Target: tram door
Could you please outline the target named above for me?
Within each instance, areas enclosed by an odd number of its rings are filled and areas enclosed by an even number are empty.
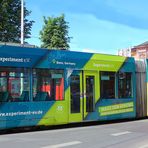
[[[69,121],[72,122],[79,122],[83,121],[86,117],[88,113],[93,112],[95,109],[95,98],[96,94],[95,93],[96,81],[97,75],[95,72],[89,71],[78,71],[74,73],[70,76],[70,110]]]
[[[87,115],[90,113],[95,111],[95,102],[97,101],[99,94],[99,77],[97,73],[98,72],[92,71],[84,71],[83,74],[83,94],[84,92],[83,99],[83,120],[86,120]]]

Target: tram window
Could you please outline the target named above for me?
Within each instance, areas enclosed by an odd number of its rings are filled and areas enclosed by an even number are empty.
[[[93,112],[94,110],[94,97],[95,99],[94,85],[95,80],[94,76],[87,76],[86,79],[86,112]]]
[[[10,101],[8,102],[23,101],[29,101],[29,92],[30,88],[29,75],[29,71],[28,69],[20,68],[1,68],[0,71],[0,100],[1,102],[5,102]]]
[[[80,113],[80,79],[79,75],[71,75],[70,80],[70,85],[71,99],[71,113]]]
[[[119,98],[131,98],[132,96],[132,89],[131,80],[132,74],[130,73],[119,73],[118,76],[118,94]]]
[[[34,101],[50,101],[54,100],[58,101],[60,100],[64,100],[64,84],[63,71],[61,70],[56,70],[40,69],[34,69],[33,72],[33,95]]]
[[[100,87],[101,91],[101,98],[102,98],[106,99],[115,98],[115,73],[113,72],[100,72],[100,76],[101,80],[100,79],[101,83]]]

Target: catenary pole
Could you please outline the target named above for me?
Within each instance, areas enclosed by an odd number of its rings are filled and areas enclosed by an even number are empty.
[[[23,46],[24,42],[24,0],[21,0],[21,43]]]

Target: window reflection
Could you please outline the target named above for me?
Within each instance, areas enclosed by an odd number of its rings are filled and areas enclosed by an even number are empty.
[[[10,102],[21,101],[29,101],[29,92],[30,88],[29,81],[29,70],[24,68],[1,68],[0,73],[0,101],[3,102],[12,101]]]
[[[119,98],[131,98],[132,97],[132,93],[131,78],[131,73],[119,73],[118,80],[118,94]]]
[[[115,73],[113,72],[102,72],[100,73],[101,81],[101,86],[100,84],[101,88],[101,98],[109,99],[110,98],[115,98]]]

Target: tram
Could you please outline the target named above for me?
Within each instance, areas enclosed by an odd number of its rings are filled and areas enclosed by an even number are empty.
[[[140,81],[143,81],[144,85],[147,86],[145,77],[146,67],[143,72],[137,69],[137,65],[134,58],[103,54],[91,53],[86,53],[61,50],[50,50],[38,48],[23,47],[6,45],[0,45],[0,129],[6,129],[19,127],[56,125],[80,122],[115,120],[122,119],[127,119],[145,116],[147,116],[147,110],[141,111],[141,104],[144,109],[146,102],[142,96],[138,96],[137,93],[142,91],[138,90],[136,86],[140,87]],[[137,95],[140,99],[137,102]],[[144,73],[143,79],[140,77]],[[136,82],[139,77],[138,83]]]

